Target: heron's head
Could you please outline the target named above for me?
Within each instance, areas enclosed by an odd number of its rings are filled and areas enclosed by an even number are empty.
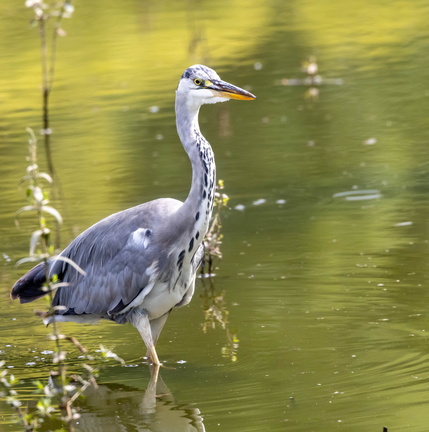
[[[208,104],[226,101],[230,99],[247,100],[251,100],[256,98],[254,95],[247,91],[221,80],[218,74],[213,70],[203,65],[194,65],[185,70],[178,85],[177,95],[185,98],[188,104],[195,107],[199,107],[203,104]]]

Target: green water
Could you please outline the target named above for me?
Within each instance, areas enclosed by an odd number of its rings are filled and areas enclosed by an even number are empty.
[[[144,403],[150,373],[142,360],[144,345],[134,328],[104,322],[94,326],[64,324],[62,331],[76,335],[91,350],[103,343],[126,360],[127,367],[110,366],[100,374],[100,390],[83,402],[79,430],[92,431],[349,431],[381,432],[384,425],[389,431],[426,432],[429,419],[428,331],[429,327],[429,177],[428,88],[429,7],[424,0],[332,1],[132,1],[119,2],[75,2],[75,16],[63,24],[68,36],[59,40],[55,87],[52,94],[53,156],[61,187],[55,204],[65,219],[61,240],[63,247],[77,234],[106,215],[163,195],[184,200],[190,184],[190,164],[176,136],[174,117],[174,92],[183,69],[198,62],[215,68],[223,79],[252,91],[259,98],[252,102],[234,102],[201,108],[200,125],[215,150],[219,178],[224,179],[231,209],[223,215],[223,255],[212,281],[199,281],[191,306],[173,312],[156,347],[160,357],[169,367],[160,371],[165,385],[152,412]],[[46,341],[47,331],[32,311],[40,305],[21,305],[8,299],[9,288],[25,269],[16,269],[13,263],[27,254],[32,221],[25,217],[20,230],[14,226],[15,211],[25,204],[24,191],[16,185],[25,172],[27,151],[25,127],[41,130],[39,43],[36,30],[29,27],[30,12],[19,2],[8,0],[0,4],[0,205],[0,356],[22,380],[22,393],[27,395],[33,379],[45,379],[50,368],[50,343]],[[307,77],[301,66],[311,55],[316,57],[322,82],[309,96],[309,86],[296,84]],[[17,431],[9,407],[0,402],[0,430]],[[225,325],[212,327],[207,308],[222,315]],[[40,165],[47,168],[41,151]]]

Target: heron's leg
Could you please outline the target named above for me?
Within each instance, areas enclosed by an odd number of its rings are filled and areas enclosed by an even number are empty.
[[[151,332],[152,334],[152,339],[155,346],[157,342],[160,334],[165,324],[170,312],[167,312],[167,313],[156,319],[150,321]]]
[[[139,332],[147,348],[147,354],[149,359],[155,366],[159,366],[161,364],[158,358],[152,336],[152,332],[149,320],[147,314],[141,311],[137,311],[133,314],[132,321],[133,324]]]

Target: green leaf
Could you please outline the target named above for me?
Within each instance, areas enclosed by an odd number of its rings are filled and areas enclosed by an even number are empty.
[[[18,185],[19,185],[25,182],[25,181],[29,181],[33,180],[33,177],[29,175],[27,175],[23,177],[19,180]]]
[[[36,262],[40,262],[42,260],[41,258],[37,256],[32,256],[34,257],[26,257],[19,260],[15,265],[17,267],[23,264],[31,262],[32,263]]]
[[[53,184],[53,180],[51,176],[48,174],[44,172],[40,172],[42,173],[37,173],[36,177],[45,179],[48,183]]]
[[[58,224],[62,224],[62,218],[60,214],[57,210],[50,206],[42,206],[41,210],[53,216],[56,220]]]
[[[21,214],[21,213],[29,211],[36,211],[38,210],[36,206],[32,205],[28,205],[21,208],[16,212],[16,220]]]
[[[38,381],[34,381],[33,383],[37,389],[37,390],[42,391],[43,391],[44,387],[44,385],[41,381],[37,380]]]
[[[40,237],[42,236],[43,232],[42,230],[37,230],[32,233],[30,241],[30,248],[29,252],[30,256],[34,256],[35,254],[35,250],[39,242]]]
[[[51,259],[63,261],[70,265],[74,268],[80,273],[85,276],[86,276],[86,272],[77,264],[72,260],[64,256],[60,255],[56,256]]]
[[[43,204],[44,199],[44,195],[42,190],[39,186],[36,186],[32,187],[32,192],[33,197],[37,204],[41,205],[42,204]]]

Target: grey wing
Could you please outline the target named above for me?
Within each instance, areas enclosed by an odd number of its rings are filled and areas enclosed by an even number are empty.
[[[153,220],[163,216],[159,211],[149,205],[142,205],[113,215],[99,222],[77,237],[61,255],[70,259],[80,266],[87,274],[83,276],[69,264],[58,259],[51,268],[51,274],[58,274],[59,279],[70,285],[59,288],[55,296],[54,305],[61,305],[67,308],[59,314],[84,314],[113,315],[122,311],[128,305],[144,290],[148,293],[154,284],[150,282],[160,273],[165,275],[169,257],[158,248],[156,229]],[[174,208],[181,204],[177,201],[171,200]]]

